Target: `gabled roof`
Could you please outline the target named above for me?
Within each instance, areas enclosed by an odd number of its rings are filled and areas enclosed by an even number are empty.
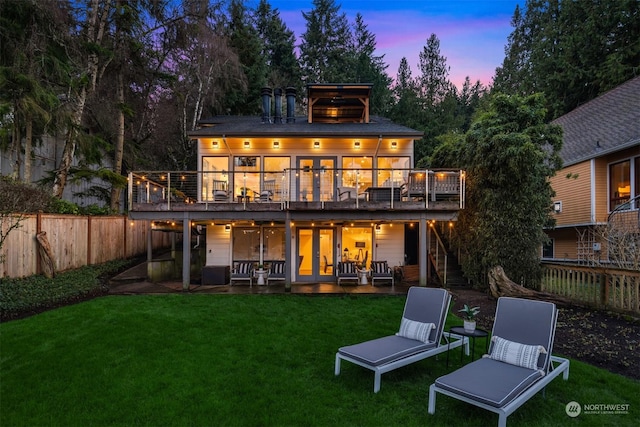
[[[397,124],[383,117],[371,116],[369,123],[308,123],[305,117],[296,117],[295,123],[263,123],[259,116],[217,116],[199,122],[200,128],[187,134],[192,137],[221,137],[225,136],[232,137],[306,137],[310,138],[333,137],[399,137],[419,139],[423,136],[422,132]]]
[[[551,122],[560,125],[564,129],[563,146],[560,155],[566,166],[626,149],[636,145],[640,146],[640,77],[636,77]]]

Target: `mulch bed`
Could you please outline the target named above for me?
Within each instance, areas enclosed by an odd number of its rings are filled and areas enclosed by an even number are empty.
[[[559,355],[579,360],[606,370],[640,381],[640,319],[578,306],[558,306],[559,312],[553,353]],[[497,302],[492,296],[473,289],[453,288],[452,292],[454,304],[452,310],[455,314],[465,304],[480,307],[480,313],[477,319],[478,327],[491,331]]]

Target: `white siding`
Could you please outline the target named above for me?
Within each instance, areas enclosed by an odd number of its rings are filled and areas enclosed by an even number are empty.
[[[374,237],[376,246],[374,253],[373,261],[387,261],[390,267],[403,265],[404,261],[404,226],[401,224],[394,224],[392,227],[391,224],[381,224],[379,232],[377,230]]]
[[[216,225],[207,225],[206,241],[206,265],[231,265],[231,249],[230,240],[231,232],[225,230],[225,225]]]

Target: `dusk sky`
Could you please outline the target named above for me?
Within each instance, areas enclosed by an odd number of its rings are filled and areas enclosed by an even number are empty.
[[[517,3],[524,9],[525,0],[341,0],[335,2],[342,7],[340,11],[345,13],[352,25],[357,12],[361,13],[369,30],[376,35],[377,55],[384,55],[385,62],[389,65],[386,72],[395,79],[401,58],[406,57],[414,77],[418,75],[418,57],[430,35],[434,32],[440,41],[441,55],[445,56],[450,70],[449,79],[460,88],[467,75],[473,82],[479,80],[485,85],[491,84],[496,68],[501,65],[508,36],[512,30],[510,23]],[[306,22],[302,16],[302,11],[308,12],[312,10],[312,0],[270,0],[271,7],[279,10],[281,18],[295,34],[298,40],[306,30]]]

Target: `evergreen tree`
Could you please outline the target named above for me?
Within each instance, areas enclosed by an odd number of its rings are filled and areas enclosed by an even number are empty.
[[[302,37],[300,48],[300,58],[304,83],[326,83],[349,82],[354,76],[353,56],[349,53],[353,52],[350,28],[345,14],[340,12],[340,6],[336,4],[334,0],[313,0],[313,9],[309,12],[303,12],[303,16],[306,21],[306,30]]]
[[[64,54],[64,38],[58,35],[64,31],[65,21],[69,17],[54,4],[47,3],[2,1],[0,5],[0,148],[13,154],[12,174],[18,179],[30,185],[31,181],[32,147],[46,129],[55,132],[53,124],[63,118],[63,112],[57,110],[60,104],[57,95],[63,91],[62,87],[69,64],[68,58]]]
[[[640,61],[640,3],[636,0],[622,0],[612,1],[604,0],[582,1],[556,0],[528,0],[523,14],[517,6],[512,21],[513,31],[509,37],[505,58],[501,67],[496,70],[493,89],[498,92],[526,95],[543,92],[548,103],[549,119],[553,119],[574,109],[578,106],[617,86],[636,75]]]
[[[436,136],[458,129],[461,125],[456,118],[456,111],[458,107],[456,88],[448,79],[449,69],[446,63],[446,58],[440,54],[440,40],[432,33],[419,56],[419,68],[421,73],[417,80],[417,85],[421,107],[423,115],[421,129],[426,133],[420,142],[416,143],[414,156],[418,160],[416,164],[421,166],[428,166],[428,157],[437,145]]]
[[[260,37],[252,16],[241,0],[232,0],[229,9],[229,20],[227,32],[230,46],[235,50],[242,65],[247,84],[247,89],[237,88],[226,93],[224,104],[231,114],[251,115],[261,113],[260,90],[267,85],[267,59],[263,55],[265,48],[263,41]]]
[[[364,22],[362,15],[357,13],[354,28],[353,54],[355,66],[353,82],[361,83],[369,83],[373,84],[372,93],[370,103],[370,110],[372,114],[382,115],[386,115],[389,110],[391,102],[391,93],[390,88],[391,80],[386,73],[388,66],[384,61],[384,55],[380,56],[375,55],[376,43],[375,35],[368,30],[367,26]]]
[[[546,124],[545,102],[542,95],[523,97],[498,94],[493,97],[487,110],[474,123],[466,134],[464,142],[459,139],[451,140],[436,152],[437,163],[448,162],[467,171],[466,208],[460,212],[456,232],[459,249],[463,252],[462,263],[466,276],[479,286],[486,285],[486,274],[491,267],[501,265],[509,277],[516,282],[528,286],[535,286],[540,279],[539,251],[546,238],[542,228],[552,225],[551,210],[553,192],[548,180],[561,166],[559,154],[562,143],[562,131],[559,126]]]
[[[295,36],[292,30],[290,30],[282,20],[277,9],[272,9],[270,4],[265,0],[260,0],[256,16],[256,25],[258,33],[263,42],[264,49],[262,55],[266,60],[268,68],[266,77],[269,87],[277,87],[281,88],[290,87],[296,87],[297,93],[302,94],[300,70],[299,63],[295,53]]]

